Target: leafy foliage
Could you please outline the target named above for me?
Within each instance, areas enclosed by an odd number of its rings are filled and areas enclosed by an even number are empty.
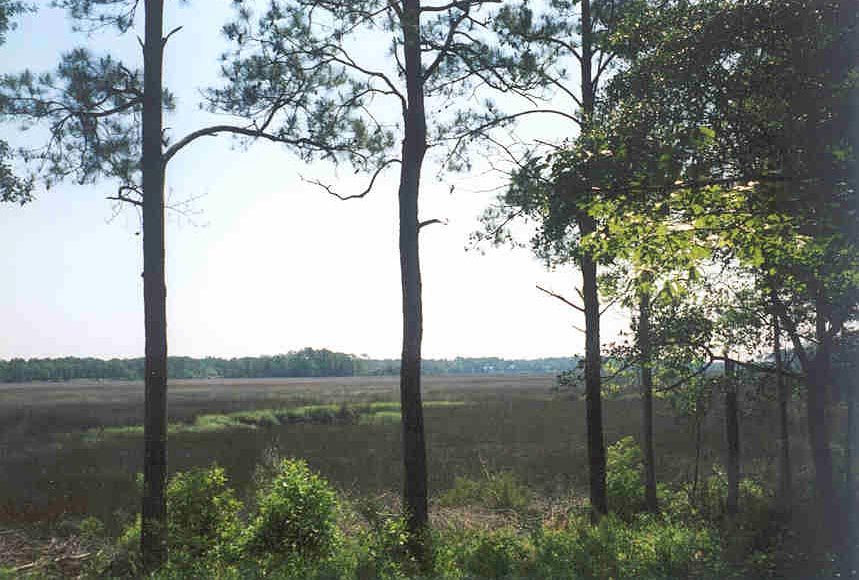
[[[224,469],[214,465],[205,469],[198,469],[173,475],[167,487],[168,515],[168,533],[174,548],[170,556],[175,560],[222,559],[224,550],[237,536],[241,528],[238,515],[243,506],[229,487]]]
[[[640,447],[632,437],[624,437],[607,448],[607,475],[606,480],[609,503],[613,512],[626,521],[631,520],[643,507],[644,490],[643,481],[643,461]]]
[[[241,551],[251,557],[264,559],[274,565],[293,563],[313,563],[330,555],[335,545],[336,535],[335,519],[337,503],[335,492],[325,480],[310,471],[305,461],[283,460],[271,481],[258,492],[256,514],[246,529],[241,539]]]
[[[643,516],[628,524],[613,515],[603,518],[598,526],[591,526],[584,520],[574,520],[566,530],[546,530],[536,541],[536,577],[551,578],[625,578],[630,577],[655,579],[670,578],[722,577],[727,570],[720,558],[721,549],[720,540],[715,530],[705,527],[698,528],[684,523]]]

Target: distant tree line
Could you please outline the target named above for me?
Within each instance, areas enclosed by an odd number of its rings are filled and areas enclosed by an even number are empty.
[[[341,376],[394,375],[399,373],[399,359],[374,359],[322,349],[305,348],[279,355],[225,359],[213,357],[198,358],[186,357],[168,357],[168,376],[173,379],[228,378],[336,377]],[[81,379],[104,380],[144,380],[145,358],[111,359],[64,357],[60,358],[43,358],[0,360],[0,382],[65,381]],[[555,373],[567,371],[576,367],[576,358],[544,358],[532,360],[511,360],[494,357],[468,358],[458,357],[454,359],[424,360],[423,374]]]

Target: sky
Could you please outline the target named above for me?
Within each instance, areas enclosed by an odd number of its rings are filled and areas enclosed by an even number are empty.
[[[397,237],[396,171],[390,171],[365,199],[342,202],[301,179],[312,175],[336,184],[342,192],[360,191],[366,183],[345,167],[309,166],[278,145],[258,143],[245,148],[226,136],[197,141],[172,159],[167,172],[167,199],[184,210],[167,212],[168,347],[170,355],[238,357],[282,353],[308,346],[380,358],[397,358],[401,349],[401,307]],[[25,206],[0,204],[0,342],[0,359],[68,356],[135,357],[143,354],[142,254],[139,218],[134,208],[118,208],[105,198],[114,191],[107,181],[90,187],[60,183]],[[522,359],[583,353],[584,337],[574,326],[584,326],[580,313],[536,290],[536,283],[572,297],[579,278],[571,265],[551,272],[526,249],[469,248],[468,235],[479,228],[479,217],[504,179],[479,164],[474,173],[437,176],[438,169],[430,158],[424,168],[421,195],[421,219],[440,218],[448,223],[425,228],[420,235],[424,306],[424,358],[491,356]],[[167,43],[164,82],[177,96],[177,110],[164,120],[174,138],[221,119],[199,109],[199,91],[219,83],[217,57],[227,46],[219,27],[230,18],[229,2],[196,1],[185,7],[168,1],[165,29],[183,26]],[[50,70],[60,53],[83,43],[97,53],[107,51],[139,66],[139,43],[134,34],[76,35],[61,10],[41,9],[37,14],[23,16],[0,49],[1,72]],[[558,138],[573,130],[552,119],[523,127],[523,131]],[[13,124],[0,127],[0,135],[13,144],[34,143],[45,136],[36,130],[21,134]],[[608,312],[603,321],[604,344],[626,325],[622,312]]]

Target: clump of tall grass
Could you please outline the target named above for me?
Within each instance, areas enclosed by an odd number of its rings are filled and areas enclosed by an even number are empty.
[[[517,478],[511,471],[491,471],[484,465],[482,469],[482,476],[479,480],[465,477],[456,477],[453,487],[438,498],[438,505],[446,507],[461,507],[471,505],[480,505],[492,509],[520,511],[528,507],[534,498],[530,489]]]

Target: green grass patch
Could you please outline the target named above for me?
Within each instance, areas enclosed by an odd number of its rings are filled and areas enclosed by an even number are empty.
[[[359,423],[363,424],[383,424],[396,423],[401,420],[401,415],[399,411],[381,411],[370,413],[360,415]]]
[[[385,424],[400,421],[400,405],[396,402],[371,402],[373,403],[307,405],[299,407],[242,411],[225,414],[206,414],[197,416],[192,423],[180,422],[168,424],[168,434],[173,435],[189,433],[209,433],[235,429],[251,429],[273,427],[291,423],[342,424],[358,423],[363,424]],[[86,442],[93,443],[108,437],[134,437],[143,435],[143,425],[124,426],[90,429],[85,432],[83,437]],[[464,401],[424,401],[424,408],[451,407],[466,405]]]

